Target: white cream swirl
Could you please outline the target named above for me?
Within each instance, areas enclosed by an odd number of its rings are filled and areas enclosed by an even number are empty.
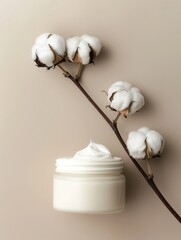
[[[104,145],[95,143],[91,141],[89,145],[85,148],[77,152],[73,157],[67,158],[60,158],[56,160],[56,172],[63,173],[92,173],[97,174],[110,173],[121,172],[123,168],[123,163],[120,157],[112,157],[111,153],[110,152]]]
[[[91,141],[90,140],[90,144],[85,148],[79,151],[74,155],[73,159],[83,159],[88,160],[105,159],[112,159],[111,153],[110,152],[104,145],[95,143]]]

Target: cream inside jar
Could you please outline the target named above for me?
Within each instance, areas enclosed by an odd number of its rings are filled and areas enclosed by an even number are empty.
[[[54,176],[53,205],[55,210],[66,212],[88,213],[97,214],[112,213],[121,212],[125,206],[125,177],[123,174],[123,161],[117,157],[113,157],[108,149],[102,145],[91,142],[88,146],[75,154],[72,158],[60,158],[56,160],[56,172]]]

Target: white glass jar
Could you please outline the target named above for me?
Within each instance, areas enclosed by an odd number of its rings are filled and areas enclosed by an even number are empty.
[[[56,172],[54,176],[53,204],[54,208],[59,211],[68,212],[86,213],[95,214],[100,214],[115,213],[123,211],[125,207],[125,177],[123,174],[123,163],[121,159],[116,157],[108,159],[95,159],[95,158],[84,161],[83,157],[82,159],[76,160],[72,158],[62,158],[57,160],[56,167]]]

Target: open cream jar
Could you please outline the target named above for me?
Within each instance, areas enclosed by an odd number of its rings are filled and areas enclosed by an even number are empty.
[[[125,206],[125,177],[123,174],[123,163],[121,159],[117,157],[112,157],[108,149],[103,145],[90,142],[90,144],[84,149],[76,153],[73,158],[61,158],[56,160],[56,172],[54,176],[53,204],[54,208],[59,211],[70,212],[99,214],[114,213],[121,212]]]

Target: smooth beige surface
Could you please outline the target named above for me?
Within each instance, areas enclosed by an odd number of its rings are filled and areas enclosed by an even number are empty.
[[[0,64],[1,68],[0,83],[0,240],[96,240],[176,240],[181,238],[181,226],[161,203],[128,158],[109,127],[71,82],[63,77],[59,69],[48,71],[35,67],[30,56],[30,51],[36,37],[43,32],[55,32],[65,37],[87,33],[94,35],[100,38],[104,46],[103,54],[96,60],[96,66],[90,65],[84,72],[82,83],[99,104],[112,119],[115,115],[105,108],[107,103],[105,94],[100,91],[108,89],[111,84],[119,80],[126,80],[140,88],[146,97],[146,105],[143,110],[127,119],[120,119],[119,126],[125,138],[129,131],[145,125],[161,132],[166,141],[166,146],[163,154],[163,158],[154,160],[152,164],[154,171],[155,179],[163,193],[181,214],[181,149],[180,145],[181,139],[180,127],[181,121],[180,95],[181,91],[181,72],[180,68],[181,52],[181,0],[175,0],[73,0],[46,1],[38,0],[25,1],[21,0],[8,1],[0,0],[1,35],[0,40]],[[104,144],[117,156],[121,156],[125,162],[125,170],[127,178],[127,199],[126,210],[121,214],[102,216],[58,213],[53,210],[52,203],[52,188],[55,159],[62,156],[71,156],[76,151],[87,145],[91,137],[93,141]]]

